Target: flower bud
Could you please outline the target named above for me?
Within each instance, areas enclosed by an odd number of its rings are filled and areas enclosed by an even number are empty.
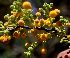
[[[50,3],[50,6],[53,6],[53,3]]]
[[[15,8],[14,5],[11,5],[10,8],[13,9]]]
[[[8,15],[6,15],[5,14],[4,19],[8,20]]]
[[[28,50],[33,51],[33,48],[31,47],[29,47]]]

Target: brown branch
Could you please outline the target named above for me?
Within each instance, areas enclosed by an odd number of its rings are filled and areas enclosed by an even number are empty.
[[[40,30],[45,30],[46,32],[53,31],[57,32],[58,31],[54,29],[56,28],[46,29],[48,28],[39,27],[34,28]],[[9,31],[11,31],[21,27],[21,28],[32,29],[33,29],[33,27],[25,26],[18,26],[14,28],[9,28],[7,27]]]

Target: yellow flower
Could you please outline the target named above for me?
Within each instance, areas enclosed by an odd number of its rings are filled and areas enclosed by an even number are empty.
[[[19,13],[17,12],[13,12],[13,14],[15,17],[19,17]]]
[[[46,54],[47,52],[48,51],[44,48],[42,48],[41,51],[42,54]]]
[[[38,24],[39,23],[39,19],[35,19],[35,23]]]
[[[56,11],[52,10],[54,11],[50,11],[50,14],[49,12],[50,17],[56,17],[57,15]]]
[[[22,38],[26,38],[26,34],[24,32],[21,36]]]
[[[42,35],[41,33],[40,39],[41,37],[41,41],[45,41],[47,39],[47,35],[43,33]]]
[[[40,27],[40,21],[39,23],[35,23],[34,21],[34,26],[39,27]]]
[[[1,35],[0,39],[3,43],[4,37],[5,36],[2,36]]]
[[[56,11],[57,15],[60,13],[60,10],[56,9],[53,11]]]
[[[49,18],[47,20],[43,20],[45,21],[44,24],[50,26],[51,26],[51,22]]]
[[[9,41],[11,38],[11,36],[6,36],[6,37]]]
[[[70,27],[70,23],[66,23],[66,26],[69,27]]]
[[[30,2],[27,1],[23,3],[22,7],[25,9],[31,9],[31,5]]]
[[[4,35],[0,37],[0,40],[6,44],[8,44],[10,39],[11,39],[11,36],[8,36]]]
[[[40,17],[41,15],[40,11],[39,13],[38,11],[36,14],[37,17]]]
[[[38,35],[35,35],[35,37],[38,41],[40,38],[40,34],[36,34]]]
[[[2,41],[6,44],[10,43],[8,42],[10,41],[6,38]]]
[[[31,29],[31,33],[34,34],[35,33],[34,29]]]
[[[44,18],[40,19],[40,23],[44,23],[44,19],[42,19]]]
[[[56,23],[57,27],[58,27],[62,26],[62,22],[58,21]]]
[[[39,19],[35,19],[34,26],[39,27],[40,26],[40,22]]]
[[[67,36],[68,40],[70,40],[70,35]]]
[[[20,36],[20,32],[16,31],[13,33],[13,35],[16,39],[17,38]]]
[[[18,22],[18,25],[23,26],[24,22],[24,21],[20,19]]]

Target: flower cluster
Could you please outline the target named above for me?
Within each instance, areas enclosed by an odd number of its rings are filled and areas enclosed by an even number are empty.
[[[51,7],[52,9],[53,3],[48,4],[45,2],[43,6],[45,8],[43,9],[44,8],[39,8],[39,12],[38,12],[35,14],[36,16],[35,20],[32,14],[32,11],[34,10],[31,9],[32,7],[30,2],[26,1],[22,3],[22,0],[18,0],[16,1],[13,2],[13,5],[10,6],[11,10],[12,8],[11,15],[8,14],[3,17],[5,18],[3,19],[8,20],[8,21],[4,23],[4,26],[3,23],[4,22],[0,21],[0,29],[3,29],[0,31],[0,35],[4,35],[0,37],[0,40],[6,44],[10,43],[9,42],[10,39],[11,41],[11,36],[9,36],[10,29],[11,30],[15,29],[14,30],[13,37],[18,38],[20,35],[20,33],[22,38],[26,38],[27,34],[26,36],[26,29],[31,29],[27,32],[30,34],[34,34],[36,39],[39,41],[31,44],[27,43],[26,42],[25,46],[29,51],[24,52],[24,55],[28,58],[32,56],[34,54],[32,52],[34,49],[39,43],[41,41],[43,45],[43,49],[42,47],[41,52],[42,54],[46,54],[47,53],[47,49],[45,49],[44,45],[46,42],[47,38],[53,38],[60,37],[62,34],[63,37],[60,42],[60,43],[64,43],[67,44],[65,45],[70,44],[70,35],[66,35],[65,30],[65,25],[68,27],[70,27],[70,24],[68,20],[64,18],[62,17],[64,16],[60,16],[60,19],[58,21],[54,22],[56,16],[59,15],[60,11],[60,10],[57,9],[53,10],[50,11]],[[41,12],[43,12],[46,17],[46,19],[43,18],[39,19],[41,16]],[[40,33],[43,29],[44,31],[45,29],[46,33],[43,33],[41,34],[37,32],[36,34],[36,31],[40,31]],[[22,34],[21,33],[22,30],[25,30]]]
[[[0,37],[0,40],[6,44],[10,43],[9,42],[10,39],[11,41],[11,36],[6,36],[4,33],[4,35]]]
[[[16,31],[13,33],[13,37],[18,38],[20,35],[20,31]],[[21,37],[24,38],[26,38],[26,34],[24,33],[22,33]]]

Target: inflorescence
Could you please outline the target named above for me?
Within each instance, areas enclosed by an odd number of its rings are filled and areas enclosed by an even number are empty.
[[[35,34],[35,38],[39,41],[31,44],[27,43],[26,42],[25,46],[28,50],[29,51],[25,51],[24,54],[27,58],[29,58],[34,54],[32,52],[36,46],[37,46],[40,41],[43,43],[43,48],[41,49],[41,53],[44,54],[48,53],[47,52],[47,49],[44,48],[44,44],[46,43],[47,38],[54,38],[58,37],[63,36],[63,37],[60,42],[61,43],[65,43],[67,44],[65,45],[70,44],[70,35],[66,35],[65,30],[65,25],[68,27],[70,27],[70,24],[68,20],[64,18],[62,17],[64,16],[60,16],[60,19],[56,22],[55,23],[52,21],[55,21],[55,18],[58,14],[59,16],[60,10],[57,9],[53,10],[50,11],[51,7],[52,9],[53,3],[48,4],[45,2],[43,6],[45,8],[43,9],[44,8],[39,8],[39,12],[36,13],[35,16],[36,14],[36,18],[35,20],[32,14],[33,10],[31,9],[32,7],[30,2],[26,1],[22,3],[22,0],[18,0],[16,1],[13,2],[13,5],[10,6],[11,10],[12,8],[11,15],[8,14],[4,16],[4,19],[7,20],[9,20],[3,24],[2,20],[1,22],[0,20],[0,26],[1,32],[0,30],[0,35],[3,35],[0,37],[0,41],[5,42],[3,43],[8,44],[11,39],[11,35],[10,37],[9,34],[11,31],[12,29],[14,31],[13,36],[13,37],[18,38],[19,37],[21,32],[19,31],[23,30],[30,29],[28,32],[30,35],[31,33],[34,34],[36,30],[37,31],[40,31],[45,30],[46,32],[47,33],[38,34],[40,33]],[[27,37],[26,32],[25,30],[21,35],[22,38],[26,38]],[[41,17],[41,12],[43,12],[46,17],[46,19],[43,18],[39,19],[40,15]],[[49,26],[49,30],[48,28]],[[50,32],[51,30],[51,34]],[[70,46],[69,47],[70,49]]]

